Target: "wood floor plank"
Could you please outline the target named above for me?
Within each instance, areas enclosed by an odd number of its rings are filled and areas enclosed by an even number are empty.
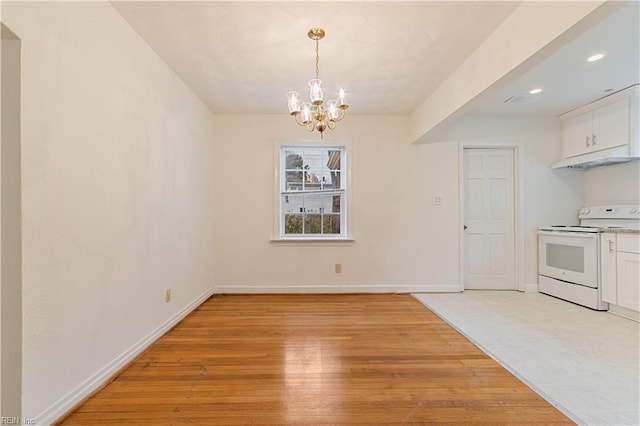
[[[413,424],[436,423],[538,424],[573,424],[567,418],[409,295],[215,295],[154,344],[108,385],[60,422],[65,425],[128,424],[177,425],[184,424]]]

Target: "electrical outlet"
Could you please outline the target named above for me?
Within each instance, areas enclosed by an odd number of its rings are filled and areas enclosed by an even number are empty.
[[[342,264],[335,264],[334,270],[335,268],[335,273],[339,273],[338,274],[342,273]]]
[[[443,197],[440,195],[436,195],[438,196],[433,196],[432,200],[432,204],[435,205],[442,205],[443,201]]]
[[[165,303],[169,303],[171,300],[171,289],[166,289],[165,296]]]

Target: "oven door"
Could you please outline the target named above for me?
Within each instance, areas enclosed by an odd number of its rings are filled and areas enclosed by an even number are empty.
[[[598,267],[599,233],[568,232],[556,231],[538,231],[539,255],[539,274],[545,276],[572,283],[594,288],[598,288]]]

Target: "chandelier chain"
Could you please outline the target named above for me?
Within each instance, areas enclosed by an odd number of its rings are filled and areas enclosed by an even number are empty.
[[[315,66],[316,74],[316,79],[319,79],[319,41],[320,40],[316,39],[316,46],[315,50],[316,56]]]

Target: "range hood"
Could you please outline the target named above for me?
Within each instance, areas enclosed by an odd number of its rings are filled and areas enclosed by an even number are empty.
[[[630,149],[628,144],[626,145],[620,146],[580,155],[568,158],[551,165],[552,169],[569,168],[585,169],[599,166],[603,166],[629,162],[633,160],[639,159],[639,157],[632,157],[630,154]]]

